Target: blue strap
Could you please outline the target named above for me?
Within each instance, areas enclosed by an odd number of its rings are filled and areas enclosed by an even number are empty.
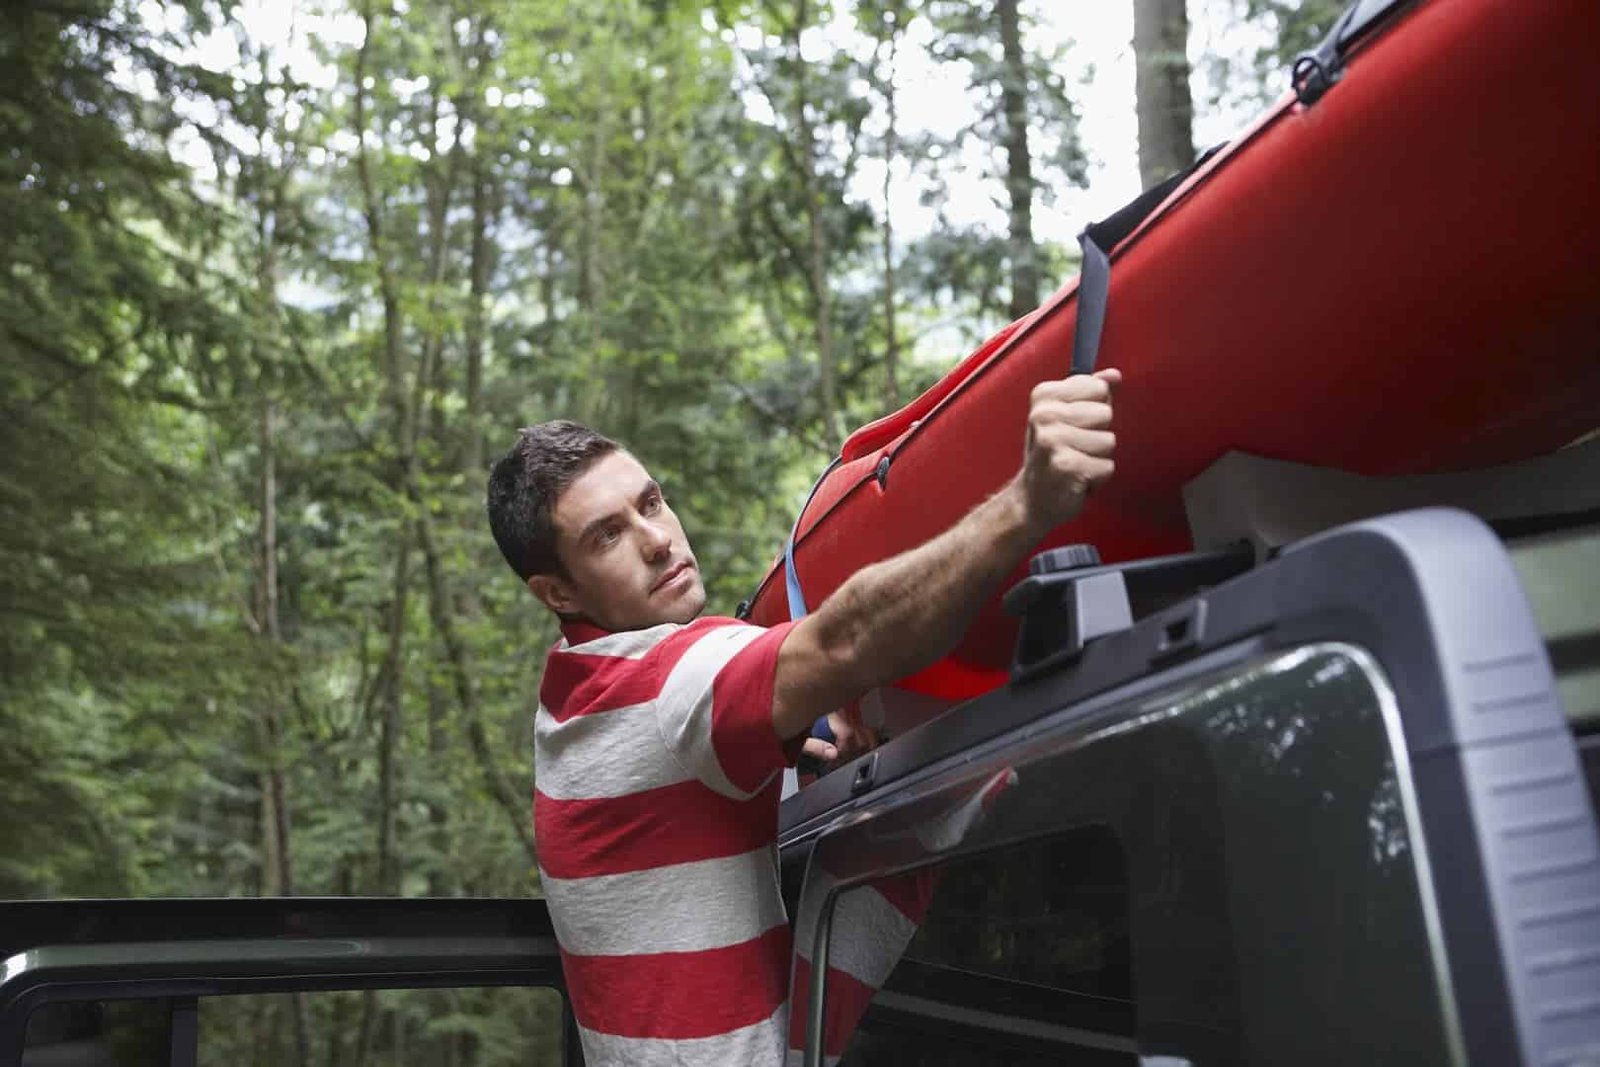
[[[797,516],[786,543],[784,552],[785,566],[785,585],[790,619],[796,621],[806,616],[808,610],[794,558],[794,548],[800,522],[821,484],[842,460],[842,456],[833,460],[816,482]],[[825,715],[814,722],[810,735],[832,744],[836,740]]]
[[[830,474],[843,460],[842,455],[833,459],[813,486],[797,516],[784,549],[785,567],[785,583],[790,620],[799,620],[809,613],[794,560],[794,549],[800,523],[820,487]]]
[[[800,519],[797,515],[796,523],[786,543],[785,550],[785,582],[791,621],[801,619],[807,614],[807,608],[794,559],[794,545]],[[821,739],[830,744],[835,743],[835,737],[825,715],[815,720],[810,732],[810,736]]]
[[[798,515],[785,546],[785,579],[789,616],[792,621],[804,618],[808,611],[794,559],[794,544],[800,518]]]

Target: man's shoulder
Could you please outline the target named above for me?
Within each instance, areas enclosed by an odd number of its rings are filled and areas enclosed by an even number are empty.
[[[604,693],[613,695],[624,690],[633,701],[653,697],[675,667],[687,660],[696,661],[701,657],[689,655],[697,648],[708,649],[702,642],[705,638],[739,639],[741,646],[767,630],[726,616],[705,616],[686,624],[669,623],[639,630],[604,632],[575,644],[564,638],[547,655],[540,699],[553,712],[592,702]]]
[[[760,631],[764,629],[731,617],[723,616],[702,616],[687,624],[665,623],[650,628],[622,631],[603,631],[579,644],[563,638],[551,651],[555,653],[643,660],[667,646],[692,644],[709,633],[731,627]]]
[[[595,631],[595,636],[587,636],[579,642],[565,637],[551,649],[552,657],[559,655],[614,658],[636,660],[642,658],[661,643],[684,629],[681,625],[668,623],[644,629],[621,631]]]

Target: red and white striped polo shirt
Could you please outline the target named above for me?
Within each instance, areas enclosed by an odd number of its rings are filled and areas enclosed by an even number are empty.
[[[536,722],[534,819],[542,881],[561,950],[571,1000],[590,1067],[619,1064],[779,1065],[783,1061],[791,934],[780,893],[775,844],[782,769],[797,758],[803,738],[781,745],[771,721],[777,651],[791,624],[765,629],[724,618],[617,633],[570,625],[547,659]]]

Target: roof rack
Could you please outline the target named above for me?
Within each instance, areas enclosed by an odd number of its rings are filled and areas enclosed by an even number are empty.
[[[1101,565],[1097,549],[1090,545],[1072,545],[1040,553],[1030,561],[1030,576],[1011,589],[1002,600],[1005,612],[1022,618],[1011,674],[1013,684],[1039,677],[1080,657],[1088,641],[1129,628],[1134,620],[1250,569],[1256,560],[1251,545],[1243,541],[1217,549]],[[1187,646],[1188,632],[1168,632],[1166,653],[1176,653]]]

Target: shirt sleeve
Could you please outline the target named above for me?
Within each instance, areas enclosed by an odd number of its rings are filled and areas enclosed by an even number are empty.
[[[733,623],[691,628],[675,639],[691,643],[670,651],[663,664],[665,674],[657,701],[658,726],[669,751],[690,772],[715,791],[737,799],[747,799],[762,791],[777,774],[798,759],[804,736],[786,743],[779,740],[772,719],[776,664],[780,646],[794,624],[789,622],[766,628]]]

